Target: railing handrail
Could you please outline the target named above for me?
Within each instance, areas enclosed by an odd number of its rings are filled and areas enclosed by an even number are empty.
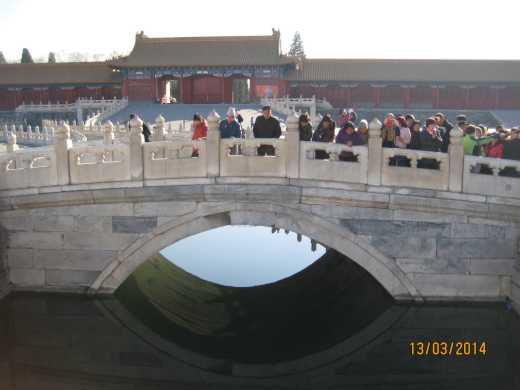
[[[488,164],[492,169],[510,167],[520,172],[520,161],[468,156],[463,154],[462,132],[457,128],[452,131],[450,147],[448,153],[382,147],[379,120],[372,121],[370,125],[368,145],[350,146],[340,144],[299,141],[298,120],[294,115],[288,117],[286,139],[266,138],[247,139],[237,138],[221,139],[218,127],[219,118],[213,114],[208,117],[209,127],[206,140],[166,139],[164,118],[158,118],[153,142],[143,143],[142,122],[138,120],[131,120],[127,143],[115,143],[114,137],[115,126],[109,122],[102,127],[97,125],[97,131],[103,130],[104,141],[102,145],[73,145],[70,137],[71,127],[66,124],[60,125],[54,132],[54,147],[40,150],[29,149],[15,150],[16,134],[23,136],[37,134],[33,129],[26,133],[15,128],[13,133],[4,126],[3,136],[7,132],[8,152],[2,155],[0,162],[15,158],[26,162],[49,153],[55,156],[53,166],[38,169],[47,169],[49,180],[42,172],[36,181],[32,180],[31,164],[23,165],[30,168],[15,171],[0,171],[0,189],[20,189],[32,187],[103,182],[127,180],[172,179],[183,177],[200,177],[235,176],[299,178],[327,181],[403,187],[412,187],[463,193],[485,193],[516,198],[520,198],[520,179],[502,174],[475,175],[475,169],[469,169],[474,164]],[[85,172],[78,166],[71,167],[70,158],[82,153],[91,154],[107,167],[94,167],[95,163],[85,164]],[[416,162],[423,158],[441,161],[440,167],[431,169]],[[408,157],[412,164],[392,164],[389,158],[400,155]],[[110,152],[121,153],[126,157],[117,161],[110,158]],[[320,149],[331,156],[318,158],[315,153]],[[345,158],[343,151],[351,151],[356,157],[349,155]],[[258,149],[264,145],[273,145],[271,149]],[[487,183],[486,189],[480,190],[481,183]],[[150,151],[155,153],[152,159]],[[264,158],[264,153],[271,158]]]

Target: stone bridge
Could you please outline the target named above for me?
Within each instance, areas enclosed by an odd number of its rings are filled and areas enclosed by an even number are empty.
[[[132,121],[128,143],[114,143],[111,125],[106,126],[105,145],[75,147],[70,140],[70,129],[64,124],[57,131],[55,145],[51,148],[17,150],[0,156],[0,236],[3,252],[0,274],[2,292],[17,290],[71,291],[110,295],[142,263],[163,248],[181,239],[209,229],[227,225],[273,225],[306,235],[346,255],[366,270],[398,300],[496,300],[509,298],[516,302],[520,300],[518,270],[520,227],[520,178],[501,175],[520,172],[520,162],[464,156],[460,129],[452,131],[452,143],[448,154],[381,148],[380,121],[372,120],[368,145],[350,148],[344,145],[299,142],[297,117],[289,116],[285,137],[281,139],[219,139],[218,115],[210,114],[208,138],[203,141],[158,141],[144,143],[141,133],[142,121]],[[440,168],[436,170],[418,168],[417,163],[422,157],[438,160]],[[395,154],[404,155],[410,160],[410,167],[391,166],[389,161]],[[274,145],[275,156],[258,156],[255,149],[264,144]],[[351,151],[358,157],[356,162],[339,161],[341,151]],[[326,160],[316,160],[315,150],[325,150],[331,157]],[[163,130],[159,125],[153,139],[160,139]],[[481,166],[487,166],[489,174],[481,174]]]

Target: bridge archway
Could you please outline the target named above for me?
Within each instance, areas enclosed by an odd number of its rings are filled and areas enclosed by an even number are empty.
[[[259,203],[257,204],[222,204],[209,207],[169,221],[143,236],[121,251],[117,257],[104,269],[88,290],[90,294],[98,294],[113,293],[142,263],[165,247],[190,236],[219,227],[230,225],[275,226],[296,232],[312,238],[348,257],[365,269],[397,300],[412,300],[421,301],[422,299],[416,287],[398,266],[394,260],[384,255],[362,238],[357,236],[346,228],[328,221],[321,217],[284,206]]]

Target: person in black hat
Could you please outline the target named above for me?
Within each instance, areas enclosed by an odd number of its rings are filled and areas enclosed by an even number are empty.
[[[438,127],[439,125],[439,130],[443,140],[443,143],[441,149],[442,152],[447,153],[450,141],[450,133],[454,126],[450,123],[444,114],[439,112],[434,117],[437,121]]]
[[[405,117],[406,122],[407,126],[410,130],[412,129],[413,125],[416,120],[415,116],[412,114],[406,114]]]
[[[253,129],[253,133],[255,138],[280,138],[281,134],[281,130],[280,123],[276,118],[272,116],[272,111],[270,106],[266,105],[267,106],[262,107],[262,115],[257,117]],[[258,149],[258,155],[275,155],[275,148],[271,145],[261,145]]]
[[[465,129],[465,128],[467,125],[467,120],[466,116],[461,114],[462,115],[457,115],[456,120],[457,124],[461,129]]]

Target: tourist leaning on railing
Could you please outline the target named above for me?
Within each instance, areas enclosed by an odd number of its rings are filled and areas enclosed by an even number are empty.
[[[450,141],[450,135],[452,128],[453,130],[453,125],[449,122],[444,114],[439,112],[440,113],[435,114],[434,118],[436,121],[438,126],[441,131],[441,136],[443,140],[441,150],[443,152],[447,154]]]
[[[363,141],[361,137],[359,132],[355,130],[355,126],[353,122],[348,121],[338,133],[336,137],[335,142],[339,144],[344,144],[350,147],[362,145]],[[357,159],[352,151],[342,151],[339,156],[340,161],[357,161]]]
[[[486,157],[495,158],[503,158],[504,156],[504,146],[503,142],[500,138],[500,136],[498,132],[491,137],[492,139],[490,143],[484,148]]]
[[[299,120],[299,129],[300,141],[310,141],[312,137],[312,124],[311,126],[309,115],[306,113],[300,115]]]
[[[510,138],[504,144],[504,158],[514,160],[520,160],[520,130],[516,129],[512,129],[510,134]]]
[[[257,117],[253,128],[254,138],[280,138],[281,134],[281,129],[280,122],[276,118],[272,116],[272,111],[270,106],[267,105],[262,108],[262,115]],[[267,155],[271,156],[275,155],[275,150],[274,146],[270,145],[260,145],[257,151],[258,155]]]
[[[367,144],[368,143],[369,133],[369,129],[368,122],[366,119],[362,119],[359,124],[358,131],[363,142],[363,144]]]
[[[425,123],[426,127],[421,131],[420,136],[421,149],[420,150],[432,152],[440,152],[443,144],[443,140],[436,121],[435,118],[428,118]],[[417,168],[435,169],[439,169],[439,162],[434,158],[423,158],[418,161]]]
[[[226,119],[222,120],[219,125],[220,136],[222,139],[233,138],[241,138],[241,134],[240,125],[236,118],[236,112],[234,108],[230,107],[227,112]]]
[[[198,140],[205,139],[207,136],[208,126],[206,120],[200,114],[196,113],[193,117],[192,130],[192,140]],[[193,147],[192,157],[199,157],[199,151],[197,147]]]
[[[388,148],[395,148],[395,142],[396,134],[399,133],[399,128],[395,119],[394,114],[390,113],[385,117],[381,131],[382,139],[382,146]]]
[[[418,119],[416,121],[414,117],[411,127],[411,137],[410,142],[408,145],[408,149],[416,150],[420,150],[421,148],[420,136],[422,130],[421,123]]]
[[[327,113],[322,119],[317,128],[313,134],[312,139],[313,142],[318,142],[329,143],[334,141],[336,124]],[[324,150],[315,150],[315,159],[329,159],[329,154]]]

